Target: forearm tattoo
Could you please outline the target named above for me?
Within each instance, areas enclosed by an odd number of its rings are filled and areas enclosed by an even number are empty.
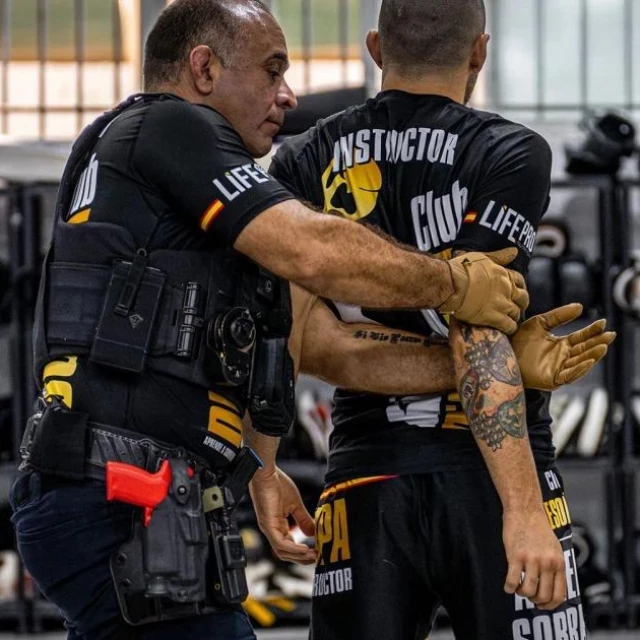
[[[494,382],[516,387],[522,385],[522,380],[513,351],[507,338],[497,331],[483,330],[480,336],[469,327],[461,324],[461,331],[465,341],[464,358],[468,368],[460,379],[460,391],[461,401],[467,415],[471,429],[476,438],[483,440],[495,451],[501,448],[502,443],[507,436],[523,438],[526,434],[524,393],[522,390],[514,397],[499,403],[492,400],[488,392]]]
[[[466,344],[464,358],[471,368],[468,370],[476,373],[482,389],[488,389],[492,381],[496,380],[514,386],[522,385],[522,380],[519,368],[509,340],[501,333],[495,330],[482,330],[482,336],[476,336],[471,326],[461,325],[461,331]]]
[[[361,340],[367,340],[386,343],[396,345],[421,345],[425,347],[430,347],[436,345],[445,345],[448,343],[442,339],[431,337],[421,337],[394,332],[374,330],[369,331],[363,330],[358,330],[353,333],[353,338]]]

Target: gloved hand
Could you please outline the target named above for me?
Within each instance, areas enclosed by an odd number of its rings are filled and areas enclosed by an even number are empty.
[[[452,274],[454,293],[437,309],[444,313],[453,313],[458,320],[467,323],[495,328],[509,335],[515,333],[522,312],[528,307],[529,299],[524,279],[520,273],[502,268],[517,258],[517,248],[511,248],[486,254],[474,252],[464,254],[448,261]]]
[[[517,332],[510,340],[517,358],[525,387],[547,391],[552,391],[563,385],[572,383],[590,371],[595,364],[603,358],[616,336],[616,332],[605,332],[606,322],[603,318],[583,329],[565,336],[554,336],[550,330],[574,320],[582,314],[582,304],[573,303],[533,317],[523,323]]]

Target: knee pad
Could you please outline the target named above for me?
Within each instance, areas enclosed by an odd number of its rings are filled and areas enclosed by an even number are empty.
[[[570,237],[568,229],[564,221],[550,218],[545,220],[539,225],[536,238],[536,244],[534,250],[533,255],[551,258],[559,258],[570,252]]]
[[[576,446],[576,452],[583,457],[592,457],[597,454],[603,440],[609,403],[608,393],[604,388],[598,387],[591,392],[583,422],[578,438]]]
[[[546,312],[553,308],[575,302],[581,303],[586,311],[593,307],[597,300],[597,282],[591,267],[581,254],[574,253],[557,258],[537,255],[532,258],[529,267],[527,282],[531,301],[528,314],[530,316]]]

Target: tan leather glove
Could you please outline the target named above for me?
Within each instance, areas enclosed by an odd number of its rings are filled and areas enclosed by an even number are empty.
[[[520,369],[525,387],[547,391],[552,391],[563,385],[572,383],[589,372],[596,363],[603,358],[616,336],[616,332],[605,332],[606,321],[602,318],[583,329],[565,336],[554,336],[550,330],[576,319],[582,314],[582,305],[575,303],[561,307],[531,318],[523,323],[511,341]]]
[[[495,328],[509,335],[513,334],[517,329],[517,323],[521,315],[528,305],[529,299],[524,280],[521,274],[507,269],[499,265],[507,265],[517,257],[517,249],[511,248],[487,254],[474,252],[468,253],[448,261],[452,274],[454,293],[437,309],[444,313],[453,313],[458,320],[467,323]]]

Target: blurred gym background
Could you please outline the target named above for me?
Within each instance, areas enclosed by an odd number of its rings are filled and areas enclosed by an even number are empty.
[[[619,336],[605,362],[575,386],[553,395],[554,433],[572,512],[586,619],[596,638],[640,638],[640,552],[639,478],[640,464],[640,166],[636,128],[640,111],[640,0],[485,0],[489,13],[490,59],[473,101],[474,107],[495,111],[540,131],[554,150],[552,201],[540,231],[529,284],[535,313],[571,300],[585,303],[583,323],[604,316]],[[42,253],[48,240],[57,185],[73,137],[97,115],[139,88],[143,39],[166,0],[0,0],[0,635],[48,631],[52,638],[62,638],[59,614],[40,597],[15,555],[6,494],[16,467],[20,436],[36,395],[31,375],[31,322]],[[319,119],[376,93],[380,77],[362,47],[365,33],[376,24],[378,0],[267,0],[283,27],[293,62],[287,79],[300,98],[299,108],[288,117],[282,135],[303,131]],[[274,561],[254,522],[249,504],[242,513],[252,591],[247,608],[262,638],[306,638],[312,580],[310,570]],[[281,448],[281,465],[296,479],[311,509],[321,486],[330,417],[331,389],[307,377],[299,382],[297,425]],[[451,639],[443,612],[434,638]]]

